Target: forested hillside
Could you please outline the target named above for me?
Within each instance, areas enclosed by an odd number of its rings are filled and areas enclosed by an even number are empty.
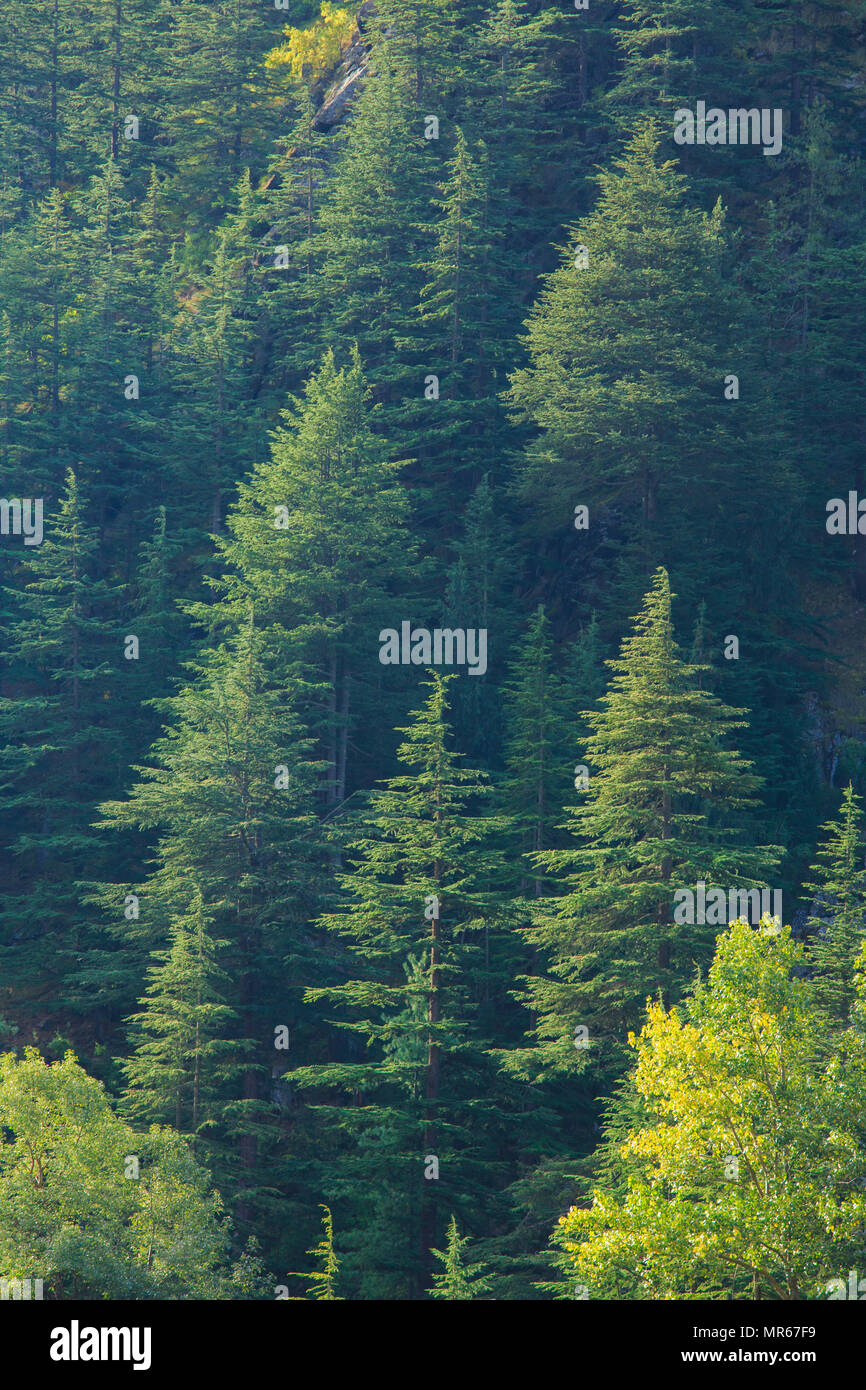
[[[366,0],[362,8],[301,0],[4,0],[0,29],[0,1277],[42,1280],[49,1299],[818,1299],[866,1259],[866,518],[866,0]]]

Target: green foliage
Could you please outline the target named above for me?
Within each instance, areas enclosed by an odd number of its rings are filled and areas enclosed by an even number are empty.
[[[0,1039],[27,1052],[7,1088],[17,1121],[0,1146],[2,1267],[49,1274],[52,1296],[272,1299],[276,1270],[301,1269],[314,1300],[569,1297],[576,1276],[635,1297],[811,1296],[855,1251],[853,1230],[863,1129],[864,681],[866,546],[825,529],[827,497],[865,496],[863,315],[866,0],[553,0],[377,0],[375,7],[271,0],[6,0],[0,22]],[[751,1154],[813,1166],[797,1193],[722,1186],[676,1146],[700,1109],[713,1135],[737,1055],[755,1085],[755,1009],[789,1058],[801,1095],[771,1087],[786,1125],[761,1130],[756,1090],[744,1101]],[[733,969],[740,956],[768,980],[789,939],[722,939],[711,985],[663,1020],[713,958],[715,931],[673,919],[676,889],[765,883],[782,889],[806,948],[766,997]],[[486,632],[487,672],[434,671],[421,699],[417,665],[383,666],[380,634],[405,622]],[[715,1101],[681,1087],[665,1117],[660,1079],[626,1069],[647,996],[659,1001],[642,1052],[672,1042],[671,1086],[691,1027],[731,1044],[712,1064]],[[674,112],[697,104],[783,110],[783,151],[674,142]],[[594,1173],[611,1227],[649,1262],[631,1275],[581,1238],[559,1272],[548,1236],[565,1210],[585,1202]],[[27,1167],[25,1092],[49,1119],[61,1158],[42,1187]],[[44,503],[44,543],[23,544],[15,498]],[[800,1048],[772,1002],[786,994],[811,1031]],[[777,1231],[785,1268],[757,1257],[760,1223]],[[141,1177],[115,1181],[118,1153],[140,1157]],[[663,1180],[644,1147],[663,1125]]]
[[[825,839],[819,852],[820,863],[813,867],[820,880],[808,886],[816,896],[816,914],[809,923],[816,933],[811,939],[808,957],[812,965],[816,996],[826,1012],[830,1026],[836,1030],[848,1024],[856,998],[854,964],[861,951],[866,927],[866,846],[861,803],[850,784],[843,793],[839,818],[823,827]]]
[[[682,660],[673,635],[669,578],[660,568],[617,661],[607,662],[614,675],[599,711],[586,716],[593,733],[586,743],[589,782],[568,823],[577,843],[573,847],[536,851],[532,861],[550,874],[562,877],[566,890],[562,897],[538,900],[534,925],[523,934],[547,951],[549,973],[527,980],[524,997],[538,1018],[531,1032],[539,1046],[506,1057],[506,1064],[523,1075],[582,1070],[588,1061],[603,1070],[622,1065],[625,1038],[647,994],[675,995],[707,955],[712,930],[676,926],[673,917],[675,888],[732,881],[750,885],[775,862],[779,846],[758,850],[743,841],[743,817],[754,811],[758,780],[743,759],[724,745],[725,736],[742,725],[741,710],[730,709],[694,684],[696,669]]]
[[[298,1275],[294,1277],[311,1278],[312,1282],[308,1289],[308,1296],[315,1301],[339,1301],[339,1297],[335,1292],[337,1275],[339,1270],[339,1262],[335,1253],[333,1235],[333,1219],[330,1209],[323,1204],[321,1208],[325,1214],[322,1219],[323,1233],[320,1242],[306,1253],[320,1261],[320,1267],[308,1276]]]
[[[625,1190],[619,1195],[596,1189],[589,1207],[574,1208],[559,1222],[565,1272],[588,1288],[592,1297],[717,1299],[726,1297],[796,1299],[825,1297],[826,1282],[856,1256],[864,1213],[864,1160],[856,1095],[863,1082],[861,1049],[849,1060],[837,1054],[831,1072],[824,1070],[819,1042],[821,1026],[811,985],[794,971],[804,952],[785,929],[765,918],[759,931],[739,920],[720,939],[710,973],[678,1010],[650,1003],[641,1036],[629,1038],[638,1053],[634,1085],[650,1111],[649,1121],[629,1133],[620,1150],[629,1170]]]
[[[7,1277],[41,1277],[54,1298],[224,1298],[221,1269],[227,1252],[227,1235],[220,1198],[209,1186],[208,1174],[195,1162],[185,1141],[170,1129],[154,1126],[145,1134],[136,1133],[115,1116],[103,1087],[83,1071],[70,1051],[61,1061],[47,1065],[31,1047],[20,1060],[10,1053],[0,1056],[0,1122],[6,1134],[0,1149],[0,1259]]]
[[[455,1217],[452,1215],[447,1231],[447,1246],[445,1251],[433,1250],[434,1254],[443,1265],[443,1269],[434,1276],[434,1285],[430,1297],[452,1301],[464,1301],[477,1297],[490,1289],[490,1283],[480,1271],[484,1268],[479,1264],[466,1264],[465,1248],[469,1243],[469,1237],[460,1237]]]

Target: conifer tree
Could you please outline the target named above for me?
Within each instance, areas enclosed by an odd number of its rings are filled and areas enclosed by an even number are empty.
[[[568,743],[567,699],[562,680],[553,667],[553,644],[543,607],[538,608],[529,623],[522,643],[518,646],[504,690],[506,733],[504,747],[507,771],[502,783],[502,805],[514,829],[514,843],[519,855],[540,852],[557,842],[556,828],[560,825],[568,793],[574,782],[571,767],[578,751]],[[522,892],[540,896],[543,888],[540,877],[530,881],[527,860],[519,860]]]
[[[512,578],[516,557],[509,520],[504,511],[503,496],[485,474],[463,511],[461,534],[449,547],[441,620],[445,627],[486,630],[487,671],[481,676],[458,684],[452,695],[452,723],[462,751],[489,766],[499,755],[501,740],[501,711],[497,687],[503,676],[509,635],[519,621],[515,609]]]
[[[561,898],[539,900],[535,925],[526,936],[549,953],[549,974],[527,981],[524,1000],[537,1014],[535,1051],[518,1051],[506,1064],[528,1076],[582,1070],[589,1057],[605,1072],[622,1064],[626,1035],[647,996],[675,997],[712,948],[713,928],[674,924],[674,889],[710,885],[752,886],[778,860],[778,847],[755,848],[744,839],[743,821],[754,809],[758,780],[742,757],[724,746],[724,737],[743,725],[742,710],[730,709],[694,685],[695,668],[682,660],[672,632],[670,587],[666,571],[659,570],[618,660],[608,663],[614,677],[598,711],[587,718],[593,732],[587,743],[588,787],[568,822],[578,841],[574,848],[545,850],[534,857],[538,866],[562,880],[566,893]]]
[[[264,451],[264,439],[253,404],[260,380],[256,359],[256,343],[261,324],[262,271],[256,264],[253,230],[258,210],[248,173],[242,176],[236,188],[237,206],[215,234],[212,254],[207,264],[203,291],[183,343],[175,349],[176,389],[195,403],[173,425],[171,443],[179,462],[175,467],[175,479],[187,504],[187,524],[213,534],[221,531],[225,498],[233,484]]]
[[[6,341],[6,397],[11,409],[7,424],[6,462],[12,469],[9,486],[19,487],[23,496],[44,496],[49,503],[60,498],[67,470],[80,464],[69,448],[75,434],[74,385],[78,372],[70,350],[74,300],[83,280],[79,247],[72,228],[67,197],[55,188],[33,208],[26,220],[6,236],[0,274],[0,296],[15,328]]]
[[[414,102],[406,79],[392,59],[387,43],[380,43],[371,62],[371,73],[357,102],[350,140],[341,151],[321,210],[318,252],[320,269],[314,284],[316,317],[327,333],[326,342],[336,347],[355,340],[377,400],[389,407],[382,416],[382,431],[387,434],[404,398],[422,398],[426,365],[404,344],[413,340],[417,324],[417,306],[423,281],[419,269],[422,246],[430,241],[430,202],[438,173],[437,141],[424,140],[423,109]]]
[[[0,702],[0,736],[7,876],[0,913],[4,944],[4,975],[18,987],[20,1004],[28,1010],[48,988],[54,1000],[86,941],[79,898],[79,881],[107,865],[92,827],[96,803],[117,788],[119,732],[108,716],[119,648],[110,623],[111,584],[96,576],[98,537],[87,516],[86,500],[71,469],[56,516],[44,518],[43,542],[26,549],[24,585],[16,597],[4,641],[8,690]]]
[[[486,790],[484,773],[462,767],[448,746],[447,679],[433,674],[426,704],[416,712],[397,757],[407,770],[373,793],[348,848],[350,867],[340,877],[347,905],[322,920],[347,943],[356,976],[344,984],[307,991],[312,1000],[329,999],[344,1016],[338,1027],[359,1042],[347,1059],[289,1073],[294,1082],[366,1097],[355,1109],[331,1105],[324,1110],[352,1141],[354,1152],[343,1155],[338,1179],[322,1174],[323,1187],[352,1201],[354,1230],[346,1235],[347,1265],[368,1271],[361,1288],[417,1296],[444,1201],[490,1188],[490,1171],[485,1172],[485,1126],[494,1122],[497,1099],[483,1093],[489,1083],[478,1012],[496,974],[499,862],[488,842],[497,820],[479,816],[472,805]],[[416,968],[405,968],[407,954],[416,958]],[[417,969],[417,956],[423,955],[423,973]]]
[[[823,842],[812,870],[818,881],[805,885],[813,894],[812,914],[807,925],[815,932],[810,941],[809,958],[812,964],[816,997],[832,1028],[836,1030],[848,1024],[856,996],[854,965],[862,947],[866,921],[866,845],[861,801],[850,783],[844,791],[838,817],[823,826]]]
[[[478,486],[485,475],[492,474],[495,483],[502,468],[503,438],[508,429],[500,397],[506,383],[506,368],[513,360],[508,342],[518,323],[511,270],[502,253],[503,225],[493,194],[488,156],[482,140],[472,148],[458,125],[454,150],[433,205],[438,210],[434,246],[423,263],[425,282],[421,289],[416,347],[438,384],[436,397],[430,401],[417,392],[414,413],[417,436],[411,438],[411,451],[422,460],[420,524],[433,523],[439,502],[445,472],[458,500]]]
[[[269,110],[277,91],[272,73],[264,59],[278,36],[283,17],[274,7],[264,8],[254,0],[216,0],[212,3],[178,5],[162,0],[162,22],[159,35],[166,78],[162,91],[156,95],[157,149],[167,148],[166,169],[172,176],[171,198],[180,215],[194,211],[197,231],[214,222],[231,203],[232,193],[247,168],[258,174],[264,168],[271,129]]]
[[[320,208],[328,193],[328,171],[342,139],[339,131],[324,133],[316,124],[312,82],[306,79],[295,82],[287,96],[292,105],[288,132],[278,146],[259,197],[262,216],[270,224],[260,254],[263,271],[267,321],[262,333],[268,353],[263,388],[266,400],[276,400],[279,408],[289,392],[298,392],[320,362],[324,326],[315,312],[318,300],[317,277],[320,267]]]
[[[434,1286],[431,1291],[431,1297],[442,1300],[465,1301],[490,1291],[490,1281],[482,1274],[483,1267],[480,1263],[467,1264],[465,1250],[470,1238],[460,1236],[455,1218],[452,1214],[447,1231],[447,1246],[445,1251],[433,1250],[434,1254],[443,1265],[443,1269],[434,1276]]]
[[[617,553],[606,569],[621,577],[623,590],[617,601],[632,606],[656,565],[664,563],[673,571],[684,598],[696,603],[710,552],[724,572],[732,562],[729,536],[745,506],[743,490],[750,468],[741,423],[726,408],[723,364],[736,350],[731,335],[738,316],[738,298],[727,267],[728,241],[721,205],[708,214],[688,207],[686,181],[671,162],[660,159],[658,129],[650,122],[634,133],[620,159],[598,176],[600,196],[590,216],[572,227],[560,268],[549,274],[527,322],[528,366],[512,373],[511,398],[520,418],[539,428],[515,483],[519,496],[532,507],[540,537],[574,547],[574,531],[568,529],[577,503],[589,506],[589,540],[600,535],[600,516],[619,512]],[[699,560],[681,541],[694,527],[705,538]],[[749,477],[748,507],[758,509],[763,481]]]
[[[130,1019],[133,1054],[123,1067],[129,1084],[125,1103],[131,1116],[172,1124],[177,1131],[196,1136],[204,1126],[214,1124],[219,1113],[220,1083],[232,1078],[231,1064],[220,1070],[220,1056],[234,1051],[234,1043],[225,1037],[228,1022],[237,1015],[223,1003],[227,977],[217,964],[217,952],[229,943],[212,940],[200,891],[195,892],[188,912],[172,921],[169,947],[154,954],[154,964],[147,970],[148,985],[142,1011]]]
[[[339,1262],[334,1249],[333,1217],[329,1208],[325,1204],[320,1204],[324,1214],[322,1218],[323,1233],[320,1242],[307,1252],[310,1256],[319,1261],[319,1267],[310,1274],[293,1276],[312,1280],[307,1291],[310,1298],[316,1301],[340,1301],[339,1296],[336,1292],[336,1282],[339,1269]]]
[[[457,97],[463,67],[455,27],[459,0],[382,0],[373,22],[373,33],[379,40],[377,47],[387,44],[390,60],[408,80],[408,91],[419,108],[425,106],[434,111],[439,102],[443,111],[450,90]]]
[[[247,603],[253,599],[274,667],[284,678],[302,682],[307,692],[305,718],[328,765],[322,793],[329,811],[344,801],[352,774],[350,755],[359,753],[353,731],[363,728],[371,710],[381,708],[377,634],[394,619],[391,594],[400,592],[402,604],[413,590],[406,570],[414,549],[406,534],[407,503],[397,478],[401,464],[388,462],[386,446],[373,434],[369,391],[357,352],[346,367],[339,369],[331,352],[307,384],[303,400],[293,400],[273,438],[271,458],[258,464],[238,490],[238,502],[227,520],[227,535],[218,545],[228,571],[218,587],[225,596],[216,614],[204,604],[193,610],[205,624],[214,621],[226,627],[242,621]]]
[[[103,805],[104,828],[141,828],[157,835],[154,870],[143,883],[130,885],[133,911],[122,911],[130,895],[125,885],[105,883],[100,896],[106,912],[113,913],[102,958],[92,959],[93,980],[124,1004],[140,975],[143,951],[161,951],[150,997],[140,1002],[137,1023],[138,1050],[128,1066],[138,1113],[160,1110],[194,1079],[197,1059],[210,1073],[208,1081],[220,1086],[218,1110],[207,1112],[209,1145],[220,1182],[233,1184],[242,1226],[259,1210],[273,1206],[281,1180],[278,1146],[281,1118],[270,1098],[276,1030],[302,1033],[310,1013],[300,1008],[299,986],[321,975],[323,964],[305,927],[320,892],[312,798],[320,766],[313,759],[289,691],[271,684],[262,640],[250,612],[246,626],[227,643],[202,651],[180,693],[159,703],[169,722],[127,800]],[[200,1024],[179,1063],[176,1054],[182,1032]],[[190,884],[201,897],[201,907],[190,906]],[[182,1095],[189,1125],[189,1097]]]

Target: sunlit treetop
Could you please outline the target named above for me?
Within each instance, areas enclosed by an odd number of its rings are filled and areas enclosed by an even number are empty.
[[[313,81],[337,63],[344,45],[350,40],[356,24],[354,11],[322,0],[320,17],[301,27],[286,26],[283,31],[286,41],[266,55],[266,67],[272,70],[287,69],[292,78]]]

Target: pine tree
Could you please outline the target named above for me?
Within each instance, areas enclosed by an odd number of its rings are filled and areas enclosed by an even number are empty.
[[[386,446],[373,434],[369,392],[357,353],[340,369],[329,351],[301,400],[293,400],[273,436],[271,459],[259,463],[238,490],[238,502],[227,519],[227,535],[218,545],[228,571],[218,590],[224,596],[216,614],[203,605],[193,610],[204,623],[236,624],[251,598],[270,647],[271,658],[287,680],[304,682],[307,690],[306,721],[328,766],[322,793],[329,812],[343,802],[353,776],[350,755],[359,756],[354,732],[373,724],[372,712],[382,708],[376,637],[393,612],[392,593],[400,592],[403,604],[412,590],[407,571],[414,549],[406,531],[407,504],[397,478],[401,464],[388,462]],[[367,759],[376,754],[376,744],[366,748]]]
[[[688,207],[686,179],[660,157],[658,130],[649,122],[631,138],[622,157],[599,176],[600,197],[591,215],[570,229],[570,243],[531,311],[526,336],[530,364],[512,373],[511,399],[521,417],[542,432],[530,445],[515,485],[519,495],[533,510],[537,535],[560,555],[571,555],[577,539],[569,524],[578,503],[589,507],[588,546],[606,544],[605,527],[613,530],[619,545],[598,577],[608,591],[618,575],[623,590],[615,598],[630,608],[658,563],[670,567],[686,600],[699,600],[710,554],[726,578],[734,567],[729,538],[741,511],[757,507],[764,484],[748,460],[745,424],[726,410],[722,364],[737,356],[731,330],[738,317],[738,297],[727,266],[728,242],[721,205],[708,215]],[[681,541],[694,527],[704,538],[700,559]]]
[[[462,533],[449,547],[443,600],[440,609],[442,626],[487,631],[487,670],[482,677],[459,683],[452,696],[452,722],[459,745],[468,755],[488,766],[498,758],[501,744],[501,711],[497,687],[504,674],[507,637],[519,620],[515,611],[513,571],[517,560],[502,492],[497,491],[486,474],[469,500],[462,517]]]
[[[312,1257],[320,1262],[320,1267],[308,1275],[298,1275],[294,1276],[313,1279],[307,1291],[310,1298],[316,1301],[340,1301],[336,1291],[336,1281],[339,1270],[339,1262],[334,1249],[333,1218],[330,1210],[325,1204],[320,1204],[324,1215],[322,1219],[323,1233],[320,1242],[307,1252]]]
[[[75,299],[83,280],[79,246],[71,225],[67,198],[56,188],[37,204],[24,222],[6,237],[0,267],[0,296],[15,327],[6,340],[6,395],[9,411],[6,439],[6,462],[11,471],[8,484],[25,496],[43,496],[49,504],[60,496],[68,469],[79,465],[68,443],[75,435],[75,384],[77,373],[71,346]]]
[[[457,97],[464,65],[455,28],[459,0],[391,0],[383,0],[373,20],[373,33],[379,40],[378,49],[387,44],[390,60],[407,82],[407,88],[416,106],[445,110],[448,96]]]
[[[327,195],[329,169],[341,143],[340,131],[326,133],[317,128],[312,82],[305,80],[294,83],[286,98],[291,104],[287,135],[279,144],[259,196],[261,211],[270,228],[262,242],[261,260],[264,268],[266,325],[261,334],[268,356],[262,387],[268,401],[275,399],[280,406],[289,392],[298,392],[320,362],[324,327],[316,313],[320,244],[320,208]]]
[[[422,246],[430,240],[430,202],[438,172],[437,141],[424,140],[423,109],[414,103],[405,79],[392,61],[389,48],[383,42],[371,60],[371,73],[357,102],[350,138],[338,160],[320,213],[320,234],[317,249],[319,270],[313,287],[315,314],[327,333],[326,342],[335,347],[356,341],[377,401],[389,407],[381,416],[382,433],[388,434],[404,398],[422,397],[426,365],[401,343],[412,342],[417,324],[416,310],[423,281],[419,269]]]
[[[256,262],[253,232],[257,217],[257,202],[247,173],[241,177],[236,190],[237,206],[219,228],[205,271],[205,281],[194,311],[188,310],[189,325],[174,352],[175,387],[191,404],[173,424],[170,443],[177,460],[174,481],[186,503],[186,523],[202,533],[221,531],[225,499],[237,478],[259,459],[264,448],[264,432],[254,404],[260,378],[256,345],[264,311],[261,304],[263,271]]]
[[[574,776],[570,769],[576,750],[568,743],[567,696],[561,679],[553,667],[553,644],[543,607],[537,609],[515,654],[504,692],[506,735],[504,745],[507,771],[502,783],[502,806],[514,828],[514,843],[519,856],[548,849],[560,839],[556,834]],[[521,892],[540,896],[543,889],[540,877],[530,882],[526,858],[515,858],[521,873]]]
[[[171,0],[163,0],[158,34],[164,75],[162,88],[149,106],[156,129],[154,147],[171,179],[171,198],[176,216],[189,218],[191,212],[197,236],[230,206],[233,191],[247,168],[256,176],[265,168],[271,127],[270,109],[278,90],[272,71],[264,59],[278,37],[283,17],[274,7],[264,8],[254,0],[216,0],[212,3],[175,5]]]
[[[445,475],[459,503],[490,473],[496,483],[502,467],[507,422],[500,397],[513,359],[509,341],[519,322],[511,266],[502,253],[504,220],[495,199],[488,157],[483,140],[471,147],[458,125],[454,150],[433,205],[438,210],[434,247],[422,263],[424,282],[420,291],[419,324],[414,343],[415,351],[438,381],[433,399],[417,390],[413,416],[406,417],[404,427],[410,430],[411,452],[419,457],[420,524],[428,528],[436,522]]]

